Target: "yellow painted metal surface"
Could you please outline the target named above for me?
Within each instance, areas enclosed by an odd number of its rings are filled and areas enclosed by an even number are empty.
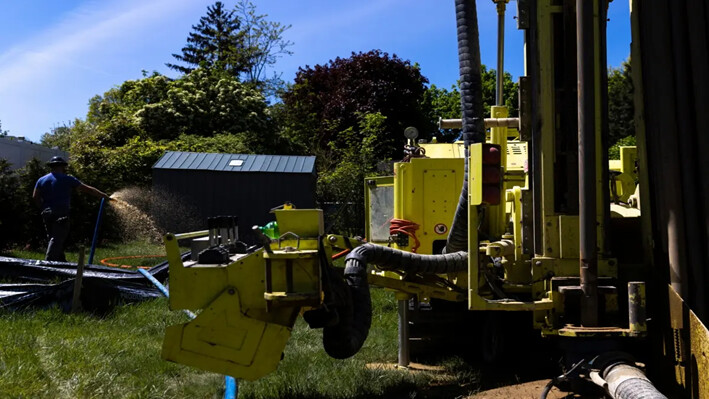
[[[709,331],[705,325],[701,322],[694,312],[689,311],[690,345],[690,353],[691,370],[693,378],[692,397],[701,399],[705,398],[709,398]]]
[[[517,172],[523,176],[528,157],[528,146],[527,142],[512,141],[508,141],[506,151],[506,171],[509,175],[512,172]],[[524,181],[523,177],[519,180]],[[520,185],[524,187],[524,184]]]
[[[168,234],[165,239],[170,275],[170,309],[182,309],[201,310],[195,319],[188,323],[167,327],[161,355],[167,360],[248,380],[260,378],[276,369],[296,318],[303,306],[319,306],[322,296],[318,250],[324,227],[321,210],[284,210],[274,212],[284,234],[267,248],[248,254],[232,255],[228,264],[200,264],[194,261],[182,262],[176,236]]]
[[[417,252],[423,254],[432,254],[435,241],[441,242],[446,240],[454,215],[457,204],[463,177],[463,159],[449,158],[415,158],[408,162],[395,164],[394,195],[394,217],[418,224],[419,228],[413,233],[420,242],[420,246]],[[411,251],[415,240],[409,238],[407,246],[394,243],[395,248]]]
[[[687,396],[694,399],[709,398],[709,330],[689,307],[671,285],[668,285],[669,313],[672,344],[671,349],[664,354],[673,362],[676,383],[682,388]]]
[[[636,146],[622,146],[620,149],[620,160],[609,160],[610,170],[616,173],[611,172],[611,200],[615,202],[622,202],[627,203],[631,195],[635,194],[636,188],[636,184],[639,178],[637,165],[638,163],[638,152]]]
[[[447,286],[443,285],[432,280],[428,281],[422,280],[413,281],[405,280],[384,274],[368,274],[368,280],[370,284],[394,290],[411,295],[416,295],[419,300],[424,302],[434,298],[450,301],[457,302],[465,301],[466,297],[465,293],[460,291],[456,291]]]
[[[501,153],[501,165],[507,165],[507,127],[492,127],[490,130],[490,143],[500,145]],[[505,106],[491,106],[491,117],[496,119],[503,118],[507,118],[509,114],[508,108]]]
[[[468,172],[469,180],[468,190],[469,194],[469,204],[471,207],[481,205],[483,202],[483,180],[482,167],[483,147],[482,143],[475,143],[470,146],[469,151],[469,163],[470,167]],[[477,243],[474,247],[473,248],[477,247]]]
[[[498,237],[505,233],[507,228],[506,207],[504,200],[504,193],[501,193],[501,204],[488,207],[488,233],[494,237]],[[508,188],[504,181],[506,176],[507,164],[507,127],[492,127],[490,130],[490,143],[495,144],[500,146],[500,163],[502,171],[502,176],[503,180],[502,189]],[[508,109],[504,106],[491,106],[491,114],[492,118],[504,118],[508,117]],[[481,163],[471,163],[471,165],[481,165]]]
[[[512,205],[511,209],[513,229],[513,237],[515,249],[514,250],[515,260],[519,261],[523,260],[522,226],[522,205],[521,201],[522,195],[522,190],[518,185],[511,190],[507,191],[507,196],[508,200]]]
[[[245,315],[239,297],[242,293],[232,288],[223,292],[191,322],[168,327],[164,339],[162,357],[167,360],[242,379],[253,380],[262,377],[276,369],[290,334],[292,326],[270,323]],[[291,317],[294,321],[297,311]]]
[[[280,210],[276,210],[275,213],[281,234],[288,232],[296,232],[299,236],[312,238],[324,234],[324,223],[322,210],[316,209],[291,209],[289,210],[284,209]]]
[[[559,257],[566,259],[578,259],[579,255],[579,242],[578,238],[579,224],[579,219],[578,215],[561,215],[558,217],[559,239]]]
[[[463,142],[460,141],[455,143],[429,143],[431,144],[423,143],[419,145],[426,150],[426,157],[433,158],[464,158],[464,149]]]

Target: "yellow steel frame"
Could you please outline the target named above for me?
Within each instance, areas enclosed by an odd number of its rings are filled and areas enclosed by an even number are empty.
[[[192,261],[182,262],[178,240],[205,234],[166,235],[164,239],[170,272],[170,309],[175,310],[184,309],[201,310],[195,319],[187,323],[167,327],[161,355],[167,360],[249,380],[260,378],[276,369],[296,318],[302,307],[319,306],[322,298],[319,251],[323,228],[322,210],[292,210],[275,211],[279,226],[284,233],[278,240],[265,248],[249,254],[233,255],[228,264],[200,264]]]

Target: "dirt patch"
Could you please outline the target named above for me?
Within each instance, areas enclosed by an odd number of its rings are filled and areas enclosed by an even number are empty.
[[[491,389],[477,393],[467,398],[469,399],[508,399],[512,398],[523,399],[538,399],[549,380],[536,380],[518,384]],[[549,399],[561,399],[579,397],[569,393],[559,391],[555,386],[546,397]]]
[[[399,368],[398,364],[392,363],[370,363],[365,366],[370,369],[378,369],[391,370],[398,369],[412,371],[440,372],[441,373],[445,372],[445,368],[441,366],[428,365],[417,363],[411,363],[405,368]]]

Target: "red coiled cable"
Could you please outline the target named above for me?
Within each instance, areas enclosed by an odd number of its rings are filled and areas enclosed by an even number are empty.
[[[390,235],[394,235],[398,233],[402,233],[408,236],[414,240],[414,244],[411,250],[415,254],[420,245],[419,241],[414,232],[419,229],[420,226],[416,223],[408,220],[392,218],[390,222]]]

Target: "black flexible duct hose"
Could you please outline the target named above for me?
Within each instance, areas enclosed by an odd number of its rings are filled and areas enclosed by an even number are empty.
[[[448,237],[445,251],[449,253],[467,250],[468,238],[468,189],[469,153],[468,148],[471,143],[483,142],[485,137],[482,96],[482,80],[476,5],[475,0],[455,0],[457,28],[462,115],[462,136],[465,148],[464,171],[464,179],[458,204]]]
[[[418,254],[395,249],[388,247],[367,243],[356,248],[346,257],[346,267],[345,276],[350,268],[360,270],[361,268],[365,274],[367,263],[375,264],[379,270],[398,270],[412,273],[433,274],[449,273],[463,271],[467,270],[467,264],[468,256],[467,252],[461,251],[452,253],[437,255],[430,255]]]
[[[347,256],[344,277],[351,295],[352,305],[339,308],[339,322],[335,325],[324,328],[323,343],[326,352],[333,358],[344,359],[352,356],[358,352],[366,339],[371,325],[371,301],[367,278],[367,263],[376,264],[381,270],[400,270],[414,273],[435,274],[467,270],[468,253],[464,252],[458,252],[441,255],[421,255],[372,244],[365,244],[356,248]]]

